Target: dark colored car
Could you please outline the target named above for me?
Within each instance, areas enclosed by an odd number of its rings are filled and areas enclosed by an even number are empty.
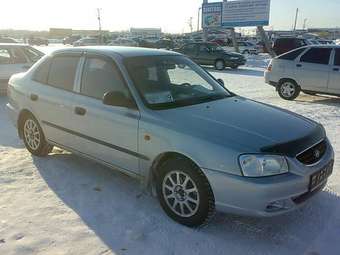
[[[227,67],[231,67],[231,68],[235,69],[242,65],[246,63],[245,57],[241,54],[227,51],[222,48],[217,44],[213,43],[191,43],[185,45],[179,49],[175,50],[178,52],[188,56],[190,58],[197,63],[201,65],[210,65],[214,66],[218,70],[223,70]]]
[[[284,53],[288,52],[297,48],[299,48],[308,45],[308,43],[306,39],[301,38],[297,38],[291,37],[293,38],[279,38],[275,40],[273,45],[273,49],[276,54],[276,55],[280,55]]]
[[[73,45],[73,43],[81,39],[81,36],[79,35],[74,35],[67,37],[63,39],[63,44],[66,45]]]
[[[39,46],[44,45],[48,46],[49,43],[47,39],[35,37],[31,37],[33,38],[29,38],[28,41],[29,45],[35,45]]]

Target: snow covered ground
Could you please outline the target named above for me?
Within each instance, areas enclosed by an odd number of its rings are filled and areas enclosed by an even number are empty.
[[[57,149],[46,158],[32,157],[24,148],[23,144],[17,137],[16,131],[9,122],[5,110],[6,98],[2,97],[0,101],[0,254],[8,255],[13,254],[33,255],[92,254],[96,255],[119,254],[169,254],[236,254],[278,254],[315,255],[319,254],[336,255],[340,254],[340,163],[336,161],[334,172],[326,189],[311,200],[307,206],[298,211],[286,215],[268,219],[257,219],[221,214],[217,214],[209,226],[199,230],[190,229],[175,223],[164,214],[156,199],[143,193],[136,181],[104,167]],[[301,95],[295,102],[282,101],[273,88],[265,84],[262,77],[267,61],[259,56],[250,58],[248,66],[235,70],[228,70],[217,72],[212,69],[208,69],[216,77],[224,79],[226,86],[237,94],[294,111],[322,123],[325,127],[336,152],[336,156],[340,158],[340,98]]]

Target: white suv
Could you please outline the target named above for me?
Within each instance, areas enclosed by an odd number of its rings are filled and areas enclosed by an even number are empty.
[[[273,59],[265,72],[265,82],[276,87],[281,98],[288,100],[293,100],[298,97],[301,91],[305,93],[314,95],[319,93],[340,96],[340,46],[318,46],[314,45],[300,48],[281,55]]]

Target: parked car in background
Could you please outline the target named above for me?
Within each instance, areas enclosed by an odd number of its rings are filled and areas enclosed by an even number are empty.
[[[34,46],[34,45],[39,46],[44,45],[48,46],[49,44],[48,40],[44,38],[34,37],[32,37],[28,39],[28,44]]]
[[[18,43],[18,41],[16,39],[8,37],[0,37],[0,43]]]
[[[281,98],[288,100],[293,100],[298,97],[301,91],[311,95],[320,94],[327,94],[340,96],[340,46],[323,46],[313,46],[303,47],[277,57],[272,60],[265,73],[265,79],[266,83],[275,86]]]
[[[30,67],[44,55],[43,53],[27,45],[19,44],[6,44],[0,43],[0,95],[6,95],[8,80],[13,74],[27,71]]]
[[[98,38],[83,38],[79,40],[74,42],[73,45],[74,47],[85,46],[92,46],[99,45],[99,41]]]
[[[289,38],[279,38],[274,41],[273,45],[273,49],[276,55],[280,55],[284,53],[288,52],[294,49],[302,47],[308,45],[308,43],[307,39],[291,37],[287,37]]]
[[[116,38],[118,39],[112,41],[107,45],[114,46],[127,46],[134,47],[138,46],[138,43],[135,41],[130,39],[124,38]]]
[[[63,44],[66,45],[73,45],[73,43],[81,39],[81,36],[79,35],[74,35],[67,37],[63,39]]]
[[[157,41],[155,45],[156,47],[154,48],[161,49],[168,49],[166,50],[174,49],[175,47],[175,46],[174,42],[170,39],[161,39]]]
[[[35,156],[47,156],[55,145],[137,178],[148,188],[156,193],[159,201],[166,214],[174,220],[189,227],[198,227],[208,222],[216,210],[229,213],[262,217],[276,216],[296,210],[325,187],[333,169],[334,152],[322,125],[299,115],[235,95],[205,70],[186,57],[175,52],[125,47],[93,47],[89,48],[74,48],[59,50],[46,57],[26,73],[13,75],[9,82],[9,103],[7,107],[9,115],[28,151]]]
[[[210,65],[214,66],[218,70],[223,70],[227,67],[232,67],[230,68],[236,69],[240,66],[245,65],[246,61],[245,57],[241,54],[227,51],[218,45],[213,43],[191,43],[185,45],[179,49],[176,49],[176,51],[183,54],[187,56],[197,63],[203,65]]]
[[[307,44],[310,45],[320,45],[320,42],[316,39],[307,39]]]
[[[330,40],[327,40],[321,39],[317,41],[320,43],[318,44],[325,45],[334,45],[335,44],[334,41]]]
[[[239,52],[243,54],[258,54],[259,52],[259,47],[257,45],[250,42],[249,42],[243,41],[245,42],[238,42]],[[233,46],[229,44],[229,46],[227,47],[224,48],[231,51],[233,51],[235,50]]]
[[[223,46],[227,46],[228,44],[228,42],[227,41],[223,39],[218,39],[216,38],[208,41],[211,43],[214,43],[219,45],[223,47]]]

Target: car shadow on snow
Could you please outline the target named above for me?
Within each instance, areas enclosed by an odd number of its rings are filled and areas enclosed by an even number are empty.
[[[105,167],[74,155],[57,149],[54,153],[45,158],[33,157],[33,161],[43,179],[49,187],[62,201],[66,205],[79,215],[82,220],[109,248],[118,253],[128,250],[130,254],[155,254],[154,250],[158,250],[158,254],[205,254],[214,249],[214,254],[224,254],[228,250],[230,254],[263,254],[267,252],[271,254],[308,254],[319,241],[330,226],[336,224],[340,228],[340,198],[335,194],[329,191],[323,191],[312,199],[312,203],[307,204],[304,208],[283,216],[261,219],[235,216],[218,213],[209,225],[199,230],[190,229],[175,223],[163,213],[156,199],[143,192],[138,181]],[[340,250],[340,243],[333,240],[337,237],[330,235],[324,240],[328,240],[327,247],[335,247]]]
[[[212,73],[228,74],[243,75],[248,76],[252,76],[263,77],[264,75],[264,71],[262,70],[254,69],[245,67],[241,67],[237,69],[226,68],[225,70],[216,70],[214,67],[204,66],[204,69]]]
[[[306,97],[303,96],[296,99],[297,102],[310,103],[315,104],[319,104],[323,105],[340,107],[340,97],[335,97],[323,95],[317,95],[313,96],[311,95],[306,95]],[[308,99],[307,97],[308,96]]]

